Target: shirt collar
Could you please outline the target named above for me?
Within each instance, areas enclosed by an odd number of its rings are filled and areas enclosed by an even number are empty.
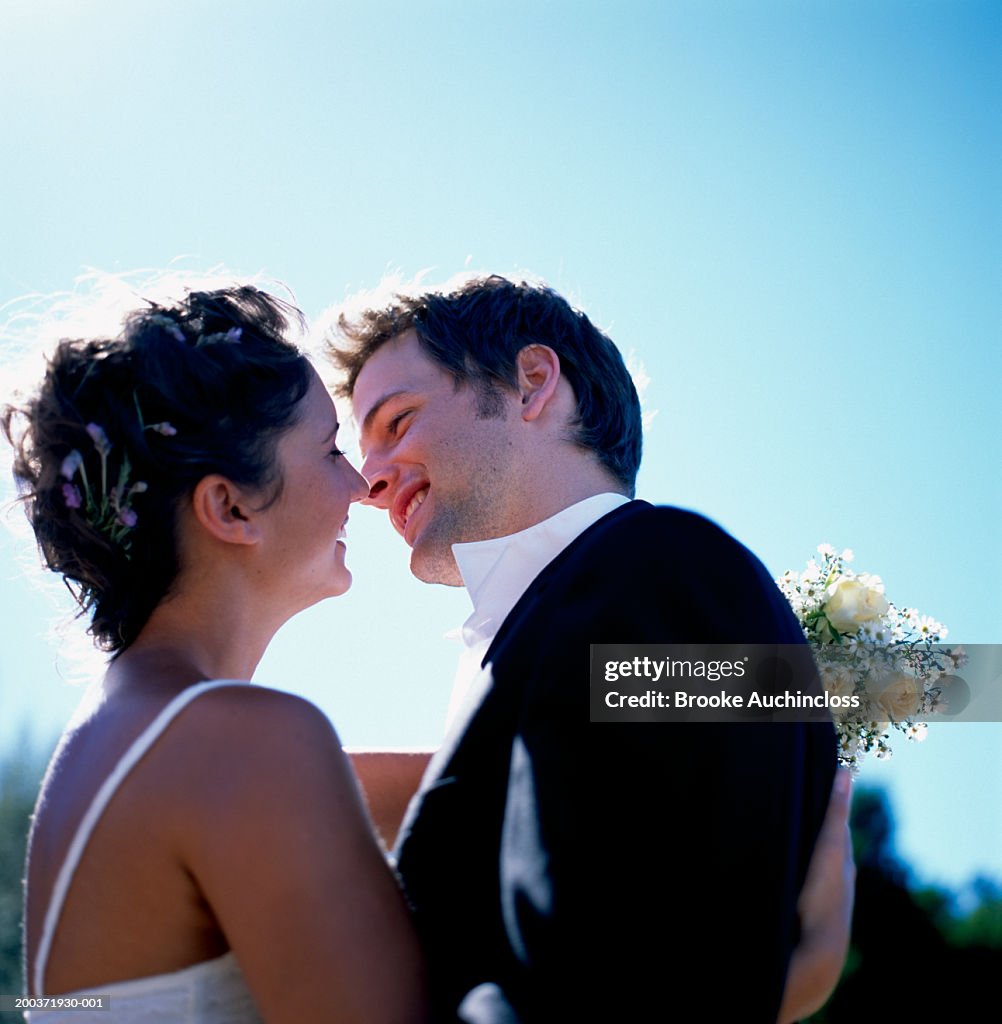
[[[587,498],[524,530],[508,536],[481,541],[453,544],[452,549],[460,572],[474,607],[473,612],[463,625],[461,632],[464,643],[470,648],[492,638],[524,592],[542,569],[583,532],[602,517],[631,500],[622,494],[602,493]]]

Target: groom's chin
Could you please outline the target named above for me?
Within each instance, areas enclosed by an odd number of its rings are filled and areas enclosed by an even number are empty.
[[[419,544],[411,550],[410,569],[413,576],[422,582],[449,586],[462,587],[464,583],[450,547],[447,552],[431,550],[427,546]]]

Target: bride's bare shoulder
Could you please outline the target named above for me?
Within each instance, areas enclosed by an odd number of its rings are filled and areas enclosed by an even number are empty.
[[[230,778],[233,783],[279,773],[282,777],[318,770],[329,772],[333,763],[348,764],[333,724],[316,705],[297,695],[256,685],[219,686],[201,694],[178,718],[167,754],[170,760],[182,760],[196,771],[210,769],[214,778]]]
[[[199,726],[213,730],[222,729],[220,736],[238,742],[248,733],[272,734],[277,743],[288,737],[290,730],[305,729],[326,740],[337,739],[333,724],[323,711],[307,699],[285,691],[249,683],[236,683],[229,685],[224,684],[213,687],[193,701],[193,707],[197,705],[198,713],[191,716],[191,728],[197,730]]]

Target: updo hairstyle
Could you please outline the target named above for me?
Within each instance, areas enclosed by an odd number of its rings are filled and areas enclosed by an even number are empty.
[[[278,498],[282,483],[276,462],[276,439],[294,423],[311,381],[309,363],[287,336],[293,325],[302,330],[303,315],[292,306],[251,286],[192,293],[173,306],[152,305],[128,316],[119,337],[59,342],[38,392],[22,408],[6,407],[2,419],[3,431],[15,449],[14,474],[45,565],[63,577],[83,613],[91,613],[90,632],[99,648],[116,654],[129,647],[172,585],[180,571],[176,527],[179,510],[204,476],[219,473],[241,486],[263,490],[262,506]]]

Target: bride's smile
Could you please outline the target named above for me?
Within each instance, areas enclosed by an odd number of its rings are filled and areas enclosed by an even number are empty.
[[[311,382],[296,423],[281,436],[276,446],[276,467],[280,481],[279,496],[261,512],[262,558],[275,557],[271,564],[291,590],[299,610],[328,597],[341,595],[350,587],[352,576],[345,563],[348,513],[350,505],[368,495],[368,484],[336,447],[339,426],[334,404],[315,371],[311,371]]]

